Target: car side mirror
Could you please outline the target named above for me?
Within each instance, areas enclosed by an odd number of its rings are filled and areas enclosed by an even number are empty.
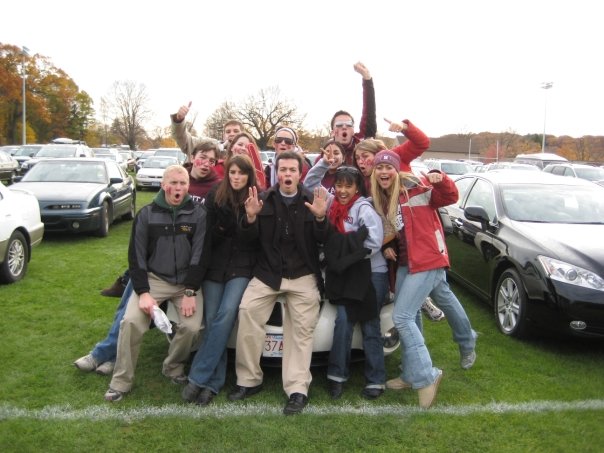
[[[111,178],[110,179],[110,183],[111,185],[116,184],[122,183],[123,181],[123,179],[119,177],[113,177]]]
[[[478,222],[481,224],[482,228],[486,230],[490,223],[490,219],[485,209],[481,206],[467,206],[464,210],[464,214],[467,219],[471,221]]]

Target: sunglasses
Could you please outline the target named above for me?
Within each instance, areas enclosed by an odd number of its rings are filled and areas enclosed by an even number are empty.
[[[292,145],[294,144],[294,140],[290,138],[282,137],[277,137],[274,139],[274,143],[279,144],[284,142],[285,143],[288,145]]]
[[[353,127],[354,125],[353,121],[339,121],[334,124],[336,128],[349,127]]]
[[[336,173],[349,173],[353,175],[359,174],[360,172],[356,167],[350,166],[341,166],[336,169]]]

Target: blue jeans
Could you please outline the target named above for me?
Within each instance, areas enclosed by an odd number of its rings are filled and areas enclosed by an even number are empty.
[[[224,385],[226,377],[227,359],[227,353],[226,346],[237,317],[239,306],[244,292],[248,285],[250,278],[237,277],[222,283],[207,280],[202,283],[204,302],[204,311],[205,329],[204,338],[201,348],[197,351],[192,363],[188,377],[190,382],[200,387],[207,388],[217,394]]]
[[[396,280],[395,306],[393,313],[393,323],[399,334],[402,346],[401,359],[402,379],[415,389],[424,388],[434,383],[439,374],[439,369],[433,367],[430,355],[425,343],[421,328],[418,324],[417,320],[421,306],[432,290],[444,280],[445,273],[444,269],[437,269],[413,274],[409,274],[407,266],[400,266],[397,271]]]
[[[105,339],[96,344],[91,353],[96,362],[99,364],[106,362],[115,362],[117,351],[117,347],[120,325],[124,315],[128,301],[133,291],[133,287],[131,281],[128,282],[115,313],[114,320]]]
[[[371,281],[375,290],[378,306],[378,317],[360,323],[363,336],[363,347],[365,355],[365,372],[366,388],[384,388],[386,377],[383,346],[383,339],[380,327],[380,318],[379,314],[389,286],[388,273],[372,273]],[[328,379],[339,382],[346,382],[349,377],[349,369],[354,323],[348,321],[346,310],[344,305],[336,305],[337,312],[334,329],[333,342],[330,352],[327,373]]]

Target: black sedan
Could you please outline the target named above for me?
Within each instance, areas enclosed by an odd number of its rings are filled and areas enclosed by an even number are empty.
[[[136,197],[134,182],[119,166],[116,162],[94,158],[76,158],[64,159],[41,160],[13,187],[25,189],[33,193],[39,201],[42,221],[46,232],[92,232],[101,237],[107,236],[110,224],[120,217],[127,220],[134,218]]]
[[[504,334],[520,338],[531,333],[534,325],[580,336],[604,337],[604,194],[603,188],[585,180],[561,177],[539,172],[524,172],[506,171],[464,175],[455,180],[461,196],[457,203],[440,210],[444,226],[448,230],[447,243],[451,261],[450,276],[492,304],[497,325]]]

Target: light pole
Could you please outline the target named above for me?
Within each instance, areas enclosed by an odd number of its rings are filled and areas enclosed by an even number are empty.
[[[25,145],[26,143],[26,80],[25,61],[25,57],[29,55],[29,50],[26,46],[22,46],[22,144]]]
[[[543,133],[542,144],[542,148],[541,152],[543,153],[545,150],[545,144],[546,124],[547,102],[547,90],[553,87],[553,82],[543,82],[541,86],[542,89],[546,90],[545,94],[544,111],[544,122]]]

